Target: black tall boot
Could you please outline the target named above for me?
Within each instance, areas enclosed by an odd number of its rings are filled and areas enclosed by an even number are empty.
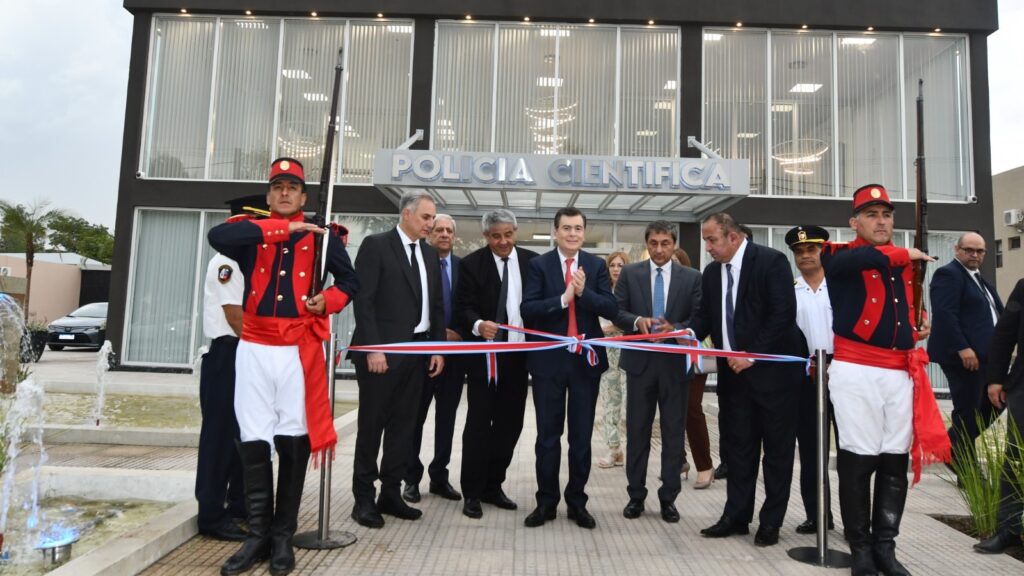
[[[844,528],[852,556],[851,573],[855,576],[874,576],[878,573],[872,553],[871,514],[871,476],[878,466],[879,456],[861,455],[839,449],[837,459],[837,469],[839,477],[838,491],[840,498],[840,505]]]
[[[267,559],[270,547],[270,528],[273,515],[273,477],[269,442],[261,441],[236,442],[241,459],[243,480],[249,528],[249,533],[241,548],[222,565],[220,573],[224,576],[231,576],[248,571],[257,563]]]
[[[283,576],[289,574],[295,568],[295,559],[292,540],[297,528],[297,517],[300,506],[306,471],[311,449],[308,435],[301,436],[275,436],[274,441],[279,457],[279,466],[276,508],[270,532],[271,550],[270,573],[274,576]]]
[[[874,541],[873,550],[875,563],[881,573],[887,576],[910,576],[909,572],[895,557],[895,538],[898,534],[907,494],[908,484],[907,472],[908,454],[889,454],[880,454],[879,468],[876,475],[873,514],[873,523]]]

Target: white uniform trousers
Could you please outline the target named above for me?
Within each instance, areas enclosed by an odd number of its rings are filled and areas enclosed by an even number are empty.
[[[838,429],[839,448],[860,455],[898,454],[909,452],[912,436],[913,400],[913,381],[907,371],[883,368],[836,360],[829,367],[829,389]]]
[[[299,357],[298,346],[271,346],[240,340],[236,355],[236,387],[234,405],[240,431],[240,437],[243,442],[263,440],[273,445],[274,435],[299,436],[307,433],[304,373]]]

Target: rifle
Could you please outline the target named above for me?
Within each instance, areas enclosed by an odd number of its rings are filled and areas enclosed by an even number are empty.
[[[338,52],[333,83],[329,122],[324,149],[320,186],[317,199],[317,207],[313,222],[319,227],[326,228],[333,199],[333,189],[335,169],[335,165],[333,161],[335,144],[338,132],[338,115],[340,87],[344,64],[342,47]],[[314,240],[315,245],[314,258],[314,272],[309,295],[311,297],[322,291],[326,278],[326,267],[328,234],[317,234]]]
[[[927,221],[927,197],[925,171],[924,138],[924,129],[923,114],[924,110],[923,89],[923,79],[918,80],[919,93],[916,100],[917,122],[916,126],[917,144],[917,156],[915,160],[916,172],[916,220],[914,248],[927,253],[927,236],[928,232]],[[915,312],[914,320],[916,329],[920,330],[923,320],[924,307],[923,296],[923,288],[925,280],[925,261],[914,261],[913,297]]]

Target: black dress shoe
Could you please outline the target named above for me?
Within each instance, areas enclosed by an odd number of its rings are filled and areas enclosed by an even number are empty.
[[[421,494],[418,485],[410,484],[406,483],[405,487],[402,493],[402,496],[405,501],[413,503],[417,503],[421,501]]]
[[[1011,548],[1020,547],[1022,543],[1020,535],[1015,535],[1005,530],[1001,530],[992,536],[972,546],[976,552],[987,554],[1000,554]]]
[[[466,498],[463,507],[463,514],[468,517],[474,519],[479,519],[483,516],[480,500],[472,498]]]
[[[639,498],[631,498],[623,510],[623,516],[628,519],[636,519],[644,512],[645,508],[644,500]]]
[[[456,490],[454,488],[450,483],[446,481],[443,483],[436,483],[432,481],[429,486],[429,492],[449,500],[457,501],[462,499],[462,494]]]
[[[511,510],[516,510],[518,507],[516,503],[507,497],[507,496],[500,487],[497,490],[484,495],[480,500],[485,503],[490,504],[502,509]]]
[[[761,525],[756,532],[754,539],[755,545],[762,547],[771,546],[777,544],[779,539],[779,528]]]
[[[211,529],[203,529],[199,530],[200,534],[217,540],[228,541],[244,541],[247,536],[247,532],[233,519],[227,518],[219,525]]]
[[[664,521],[671,523],[677,523],[680,519],[680,515],[674,503],[665,501],[661,501],[661,515]]]
[[[723,515],[715,525],[701,530],[701,535],[710,538],[722,538],[734,535],[745,535],[749,534],[748,524],[744,523],[735,522],[727,516]]]
[[[353,508],[351,516],[358,524],[368,528],[378,529],[384,527],[384,520],[372,501],[365,503],[356,503]]]
[[[723,462],[714,470],[714,478],[718,480],[727,478],[728,468],[726,464]]]
[[[556,519],[557,514],[555,508],[547,508],[542,506],[538,506],[528,515],[524,521],[525,526],[530,527],[537,527],[542,526],[545,522]]]
[[[422,511],[407,505],[402,498],[398,497],[397,493],[392,496],[387,496],[382,492],[377,501],[377,508],[381,514],[386,514],[394,516],[401,519],[410,520],[418,520],[422,515]]]
[[[817,525],[816,520],[808,519],[796,527],[795,532],[799,534],[817,534]],[[828,522],[828,530],[834,530],[835,528],[832,518],[830,518]]]
[[[587,511],[585,507],[575,508],[569,507],[567,516],[570,520],[574,520],[578,526],[587,529],[594,529],[596,526],[596,521],[591,514]]]

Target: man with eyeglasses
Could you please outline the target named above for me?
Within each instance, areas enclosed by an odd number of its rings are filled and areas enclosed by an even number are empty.
[[[994,286],[982,277],[980,269],[985,257],[985,240],[977,233],[969,232],[962,235],[956,243],[954,260],[936,270],[930,285],[933,327],[927,350],[931,361],[939,364],[947,379],[953,404],[951,426],[948,431],[953,448],[953,462],[972,453],[975,440],[1001,412],[987,399],[986,366],[994,326],[1003,309],[1003,305]]]

